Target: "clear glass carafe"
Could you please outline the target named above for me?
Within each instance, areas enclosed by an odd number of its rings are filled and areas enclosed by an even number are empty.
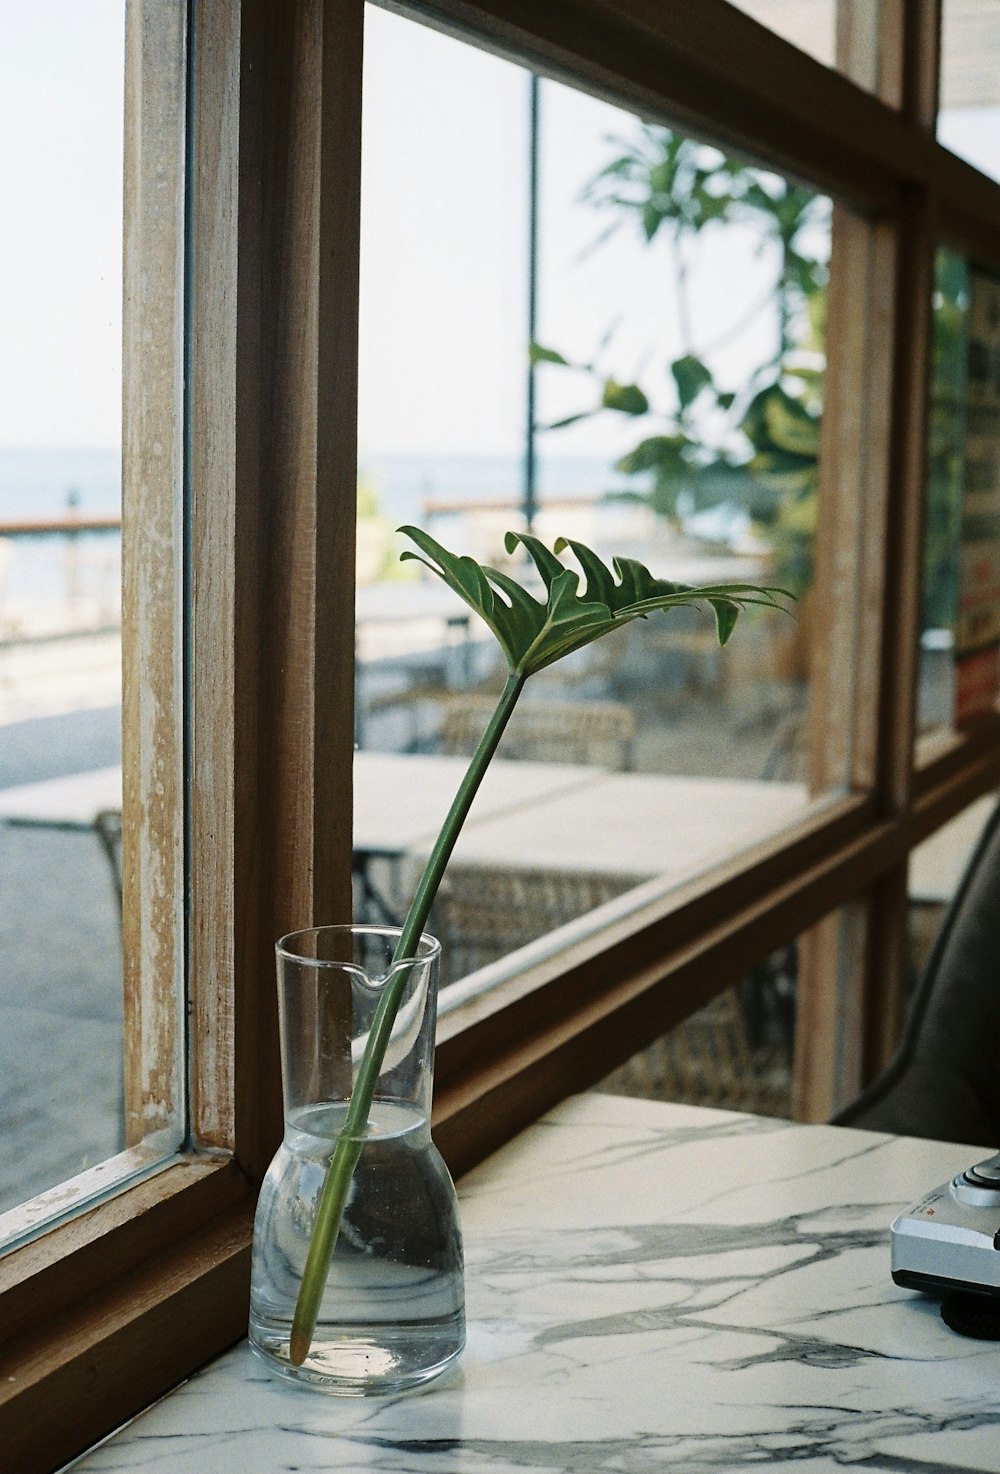
[[[250,1328],[251,1348],[280,1376],[333,1393],[359,1395],[396,1392],[436,1376],[460,1353],[465,1341],[463,1257],[455,1188],[429,1133],[440,943],[423,935],[415,960],[392,965],[398,931],[394,928],[347,926],[314,928],[287,936],[276,945],[285,1119],[285,1136],[261,1187],[253,1235]],[[291,1324],[319,1197],[345,1114],[380,993],[394,968],[405,968],[409,975],[387,1049],[322,1298],[311,1349],[301,1366],[292,1365],[289,1352]]]

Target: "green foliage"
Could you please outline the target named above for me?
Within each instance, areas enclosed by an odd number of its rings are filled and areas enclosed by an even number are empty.
[[[639,416],[648,413],[650,407],[648,399],[643,391],[636,384],[621,384],[609,378],[604,385],[602,395],[602,407],[633,416]]]
[[[532,345],[532,360],[586,372],[598,382],[595,407],[562,418],[548,429],[562,428],[607,410],[639,417],[655,413],[661,423],[616,462],[619,473],[647,479],[643,497],[659,517],[675,518],[681,506],[696,511],[727,501],[743,506],[772,539],[780,578],[801,590],[810,580],[817,497],[822,373],[803,364],[801,350],[820,346],[824,340],[826,265],[816,254],[810,235],[824,207],[810,189],[751,167],[711,147],[655,125],[642,125],[631,140],[613,140],[617,153],[586,187],[581,198],[612,220],[595,245],[631,222],[647,244],[664,242],[673,277],[683,352],[667,365],[673,410],[655,410],[657,384],[624,383],[593,365],[570,365],[554,348]],[[751,226],[762,242],[775,246],[779,265],[773,290],[764,301],[742,307],[732,330],[710,348],[739,335],[764,311],[773,315],[776,349],[736,390],[716,383],[708,348],[695,349],[688,286],[691,245],[703,232],[738,223]]]
[[[420,560],[447,583],[487,624],[503,650],[511,675],[525,678],[623,625],[654,612],[706,601],[715,613],[720,644],[725,644],[735,626],[739,611],[751,604],[784,609],[785,590],[770,586],[731,584],[694,587],[656,578],[641,562],[615,557],[610,568],[584,543],[560,537],[551,551],[534,536],[508,531],[504,543],[511,554],[520,544],[528,554],[545,589],[545,600],[539,599],[507,573],[482,565],[468,556],[455,556],[422,529],[406,526],[398,529],[415,543],[421,552],[404,551],[402,558]],[[587,581],[581,594],[579,574],[557,556],[568,549],[573,553]]]
[[[792,397],[781,384],[772,384],[755,396],[748,408],[741,427],[755,453],[749,463],[750,471],[781,491],[799,495],[813,487],[817,477],[819,446],[819,418],[811,413],[803,401]]]
[[[734,198],[733,182],[740,168],[718,150],[653,125],[642,125],[636,139],[617,143],[623,151],[598,173],[584,190],[583,199],[600,209],[613,211],[615,218],[608,235],[630,216],[636,218],[647,242],[651,242],[659,233],[694,234],[725,216]]]
[[[529,360],[532,365],[545,362],[565,366],[570,366],[568,361],[560,352],[544,347],[537,343],[531,343],[529,347]]]
[[[680,405],[682,411],[688,410],[704,389],[710,388],[714,382],[711,372],[702,361],[692,354],[686,354],[673,362],[670,367],[674,380]]]

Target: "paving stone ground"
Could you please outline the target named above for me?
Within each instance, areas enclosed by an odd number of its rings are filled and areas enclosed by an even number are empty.
[[[121,1148],[122,1090],[122,962],[118,910],[109,866],[94,834],[0,825],[0,1212],[114,1153]],[[117,762],[120,755],[120,711],[114,707],[0,726],[0,788]]]

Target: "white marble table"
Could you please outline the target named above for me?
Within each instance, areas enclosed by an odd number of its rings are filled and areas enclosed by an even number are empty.
[[[715,1111],[589,1094],[565,1103],[462,1181],[470,1341],[456,1371],[416,1394],[387,1400],[336,1400],[278,1385],[240,1345],[73,1466],[87,1472],[152,1470],[162,1474],[262,1474],[280,1470],[376,1470],[394,1474],[657,1474],[663,1470],[735,1474],[763,1466],[790,1474],[826,1474],[854,1467],[879,1474],[959,1474],[1000,1470],[1000,1345],[961,1339],[945,1328],[933,1303],[893,1286],[889,1274],[887,1227],[896,1210],[981,1155],[983,1151],[823,1126],[807,1127]]]

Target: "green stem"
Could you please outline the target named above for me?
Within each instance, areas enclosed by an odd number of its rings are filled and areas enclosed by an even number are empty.
[[[508,678],[493,715],[475,751],[432,850],[410,906],[393,957],[393,966],[379,999],[344,1122],[336,1142],[319,1201],[293,1319],[289,1353],[292,1365],[301,1365],[308,1354],[353,1175],[361,1153],[376,1085],[410,969],[396,965],[414,957],[440,882],[470,808],[523,687],[526,675],[513,672]]]

